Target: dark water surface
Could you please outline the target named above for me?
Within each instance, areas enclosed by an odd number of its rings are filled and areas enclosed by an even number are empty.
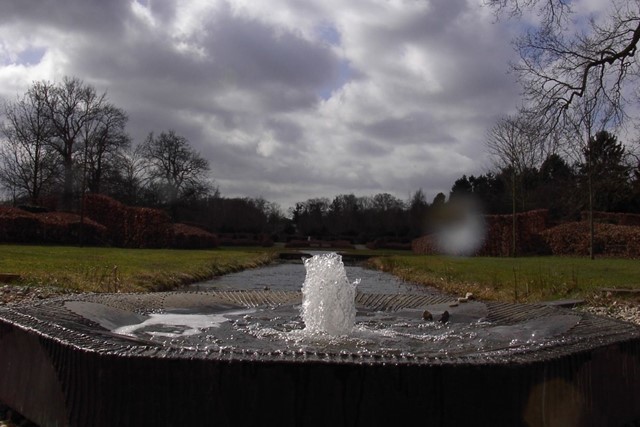
[[[356,305],[355,325],[349,333],[336,336],[312,333],[307,330],[301,316],[301,303],[278,306],[248,307],[231,304],[166,310],[160,313],[152,313],[146,318],[115,329],[114,332],[179,347],[198,348],[213,351],[230,350],[248,352],[258,357],[275,352],[290,351],[306,354],[328,353],[361,355],[374,354],[402,357],[409,356],[431,356],[508,351],[524,347],[548,345],[577,324],[580,317],[572,315],[560,315],[528,320],[509,325],[493,324],[487,321],[488,308],[484,302],[471,301],[463,304],[435,303],[416,309],[403,309],[395,311],[379,311]],[[250,290],[301,291],[306,275],[305,266],[299,261],[272,265],[231,274],[190,286],[193,290],[209,291]],[[442,294],[436,289],[403,281],[390,274],[349,264],[345,269],[349,283],[358,280],[357,291],[364,294],[410,294],[438,296]],[[446,311],[447,321],[424,321],[425,309],[438,320]]]
[[[306,273],[303,263],[282,263],[243,271],[226,275],[207,281],[190,285],[190,289],[207,290],[265,290],[263,289],[290,291],[300,291],[305,279]],[[357,287],[357,291],[363,293],[388,293],[392,294],[403,293],[421,293],[436,294],[440,292],[434,288],[403,281],[390,274],[357,266],[346,265],[345,270],[350,283],[360,278],[360,282]]]

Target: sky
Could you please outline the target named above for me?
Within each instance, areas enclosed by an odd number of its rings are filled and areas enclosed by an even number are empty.
[[[386,192],[404,200],[421,188],[430,203],[439,191],[448,194],[455,180],[464,175],[481,174],[493,167],[485,148],[486,134],[499,117],[515,112],[520,92],[507,64],[516,58],[510,41],[519,31],[514,21],[500,20],[477,0],[5,0],[0,5],[0,97],[13,100],[37,80],[60,81],[66,76],[74,76],[93,86],[130,115],[127,131],[138,144],[151,132],[158,133],[171,129],[188,139],[192,147],[209,161],[211,177],[224,197],[262,197],[286,209],[310,198],[352,194],[364,197]]]

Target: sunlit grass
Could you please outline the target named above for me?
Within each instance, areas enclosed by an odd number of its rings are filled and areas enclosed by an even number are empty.
[[[20,274],[20,284],[39,286],[54,286],[81,291],[108,292],[129,292],[170,290],[185,284],[208,279],[214,276],[267,264],[278,256],[277,250],[266,248],[224,248],[209,250],[132,249],[113,248],[13,245],[0,245],[0,273]],[[515,258],[424,256],[411,254],[406,251],[356,251],[379,257],[370,262],[372,266],[392,273],[406,280],[430,285],[459,296],[471,291],[480,298],[495,300],[528,302],[561,298],[588,297],[597,294],[602,287],[640,288],[640,264],[638,260],[616,259],[595,259],[568,257],[529,257]]]
[[[243,269],[255,267],[269,262],[276,256],[275,252],[262,248],[245,248],[202,250],[135,249],[89,247],[38,246],[21,245],[0,245],[0,273],[20,274],[22,284],[42,286],[57,286],[75,290],[100,292],[162,290],[172,289],[184,284]]]
[[[432,285],[449,292],[460,294],[471,292],[482,298],[510,301],[535,301],[560,298],[577,297],[586,297],[598,293],[602,287],[640,288],[640,261],[624,259],[601,259],[591,260],[587,258],[569,257],[524,257],[520,258],[464,257],[403,255],[395,255],[375,260],[376,267],[389,271],[407,280]]]

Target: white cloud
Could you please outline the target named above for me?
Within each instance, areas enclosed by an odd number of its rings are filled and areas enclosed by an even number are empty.
[[[34,79],[60,80],[64,75],[75,75],[107,92],[110,99],[130,114],[129,132],[138,143],[151,131],[159,132],[170,128],[187,137],[210,162],[212,173],[224,196],[263,196],[286,207],[308,198],[352,192],[362,196],[386,191],[402,198],[421,187],[431,199],[438,191],[448,192],[456,177],[483,172],[481,160],[483,135],[497,116],[511,111],[516,104],[517,88],[505,71],[511,54],[509,26],[499,22],[475,0],[307,0],[273,0],[268,2],[243,0],[72,1],[34,10],[19,0],[9,0],[0,9],[0,94],[11,97],[24,92]],[[21,54],[31,51],[43,53],[36,63],[20,63]]]

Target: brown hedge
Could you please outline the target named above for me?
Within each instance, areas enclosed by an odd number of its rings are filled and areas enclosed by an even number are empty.
[[[75,244],[80,242],[91,245],[101,245],[105,243],[107,232],[106,227],[88,218],[82,218],[77,214],[61,212],[49,212],[36,214],[42,225],[43,230],[42,243],[61,244]]]
[[[89,194],[85,196],[85,202],[84,207],[86,215],[97,222],[103,225],[107,228],[107,238],[113,246],[122,247],[126,241],[127,227],[127,207],[123,204],[109,197],[98,194]]]
[[[640,226],[640,214],[624,213],[608,212],[594,211],[593,214],[594,222],[605,223],[619,225],[636,226]],[[589,217],[589,213],[590,212],[586,211],[581,212],[581,217],[582,221],[587,221]]]
[[[164,211],[157,209],[127,206],[107,196],[96,194],[86,195],[85,208],[87,215],[106,226],[111,243],[116,246],[136,248],[154,248],[171,247],[187,249],[210,248],[215,247],[219,244],[216,236],[206,231],[194,226],[183,224],[172,224],[169,217]]]
[[[306,248],[339,249],[354,249],[355,247],[350,241],[342,240],[333,240],[329,241],[317,240],[303,240],[297,240],[293,239],[295,240],[291,240],[285,244],[285,248]]]
[[[85,197],[85,216],[82,220],[78,214],[59,212],[32,213],[15,207],[0,206],[0,242],[20,243],[77,244],[82,239],[83,244],[98,245],[110,244],[119,247],[142,248],[160,248],[165,247],[188,248],[209,248],[216,247],[218,243],[216,236],[199,228],[183,224],[172,224],[167,214],[160,210],[147,208],[129,207],[104,195],[92,194]]]
[[[516,214],[516,253],[521,254],[538,254],[546,251],[545,247],[542,243],[538,234],[547,228],[548,211],[541,209]],[[509,214],[505,215],[485,215],[486,236],[484,244],[477,255],[490,256],[508,256],[512,254],[513,250],[513,239],[512,235],[513,219],[512,215]]]
[[[373,241],[367,242],[365,246],[369,249],[374,250],[379,249],[402,250],[412,250],[412,243],[403,241],[397,239],[385,238],[380,238]]]
[[[265,234],[241,233],[224,233],[219,235],[218,236],[218,243],[222,246],[253,246],[272,247],[274,244],[273,239],[269,235]]]
[[[10,243],[35,243],[42,242],[43,236],[43,225],[39,218],[34,214],[17,208],[5,206],[0,206],[0,241]]]
[[[411,249],[413,253],[427,255],[431,255],[438,254],[439,250],[437,246],[437,242],[435,236],[431,234],[414,239],[411,243]]]
[[[38,213],[31,213],[21,209],[2,206],[0,210],[0,241],[11,243],[35,243],[58,244],[78,244],[82,234],[82,242],[86,244],[103,244],[106,237],[107,228],[88,218],[81,219],[79,215],[71,213],[54,212]]]
[[[173,225],[173,238],[172,247],[182,249],[197,249],[212,248],[218,246],[218,241],[215,235],[199,228],[184,224],[177,223]]]
[[[87,216],[104,225],[108,231],[108,237],[112,245],[121,247],[142,248],[158,248],[171,246],[173,239],[173,229],[169,216],[161,210],[148,208],[129,207],[107,196],[96,194],[90,194],[85,197],[85,211]]]
[[[616,256],[630,258],[640,258],[640,227],[635,226],[594,223],[594,253],[607,256]],[[589,225],[587,221],[581,221],[562,224],[544,231],[541,236],[550,248],[554,255],[572,255],[585,256],[589,255],[590,238]]]
[[[127,207],[126,226],[124,244],[125,247],[139,248],[161,248],[171,246],[173,239],[173,226],[168,215],[163,211],[157,209],[134,207]]]
[[[540,237],[540,232],[546,228],[548,214],[548,210],[535,210],[516,214],[516,249],[518,254],[526,254],[543,253],[548,251],[545,244]],[[488,256],[511,256],[513,243],[512,234],[512,215],[484,215],[486,237],[482,246],[475,255]],[[414,253],[423,254],[435,254],[439,252],[435,235],[427,235],[412,241],[411,247]]]

